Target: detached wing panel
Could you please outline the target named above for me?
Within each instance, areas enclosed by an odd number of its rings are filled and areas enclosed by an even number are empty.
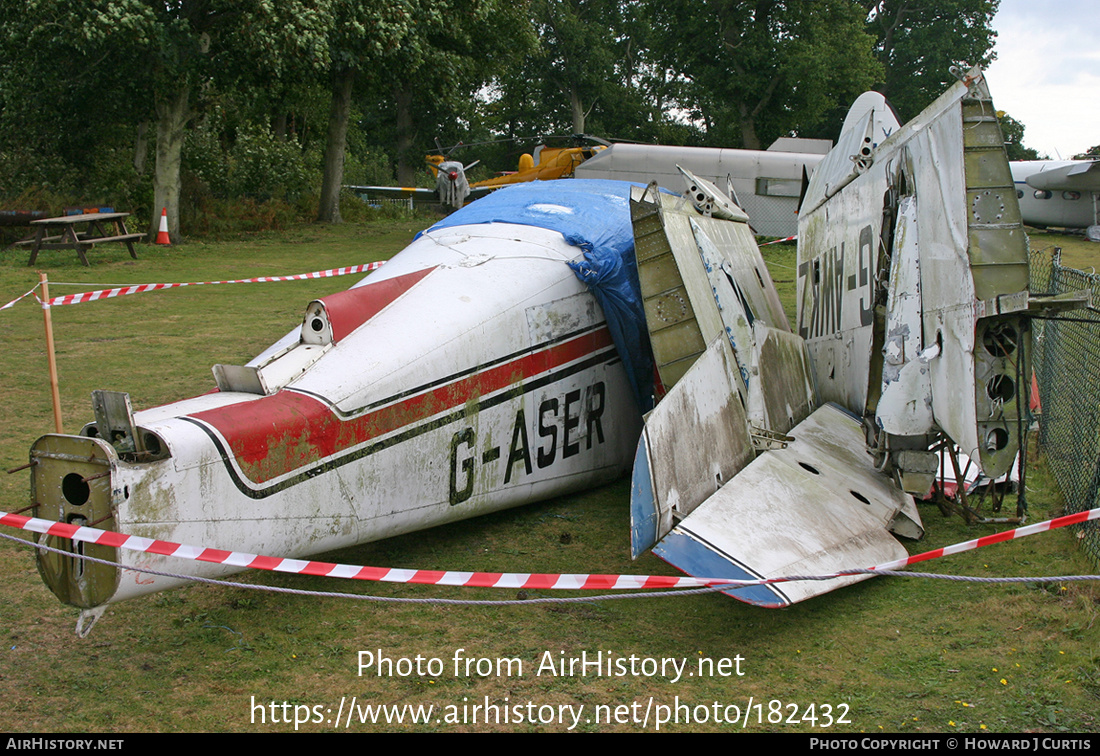
[[[749,579],[826,574],[903,558],[907,552],[886,530],[901,510],[912,510],[911,497],[900,492],[887,477],[876,471],[866,450],[859,422],[843,410],[827,404],[793,429],[794,441],[784,450],[765,452],[678,524],[653,551],[675,567],[697,576]],[[853,576],[822,581],[797,581],[727,591],[731,597],[764,607],[781,607],[860,581],[870,576]]]
[[[754,451],[744,408],[738,394],[734,377],[738,369],[727,339],[720,335],[647,417],[635,461],[631,502],[632,554],[635,558],[667,534],[676,522],[690,513],[753,459]]]

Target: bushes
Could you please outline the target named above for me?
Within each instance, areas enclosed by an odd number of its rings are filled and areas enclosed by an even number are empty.
[[[309,213],[302,214],[300,207],[277,198],[261,201],[251,198],[217,198],[208,193],[187,191],[185,183],[184,205],[181,209],[181,233],[185,236],[221,239],[270,230],[282,230],[309,217]],[[312,204],[315,215],[316,202],[315,198]]]
[[[323,143],[316,139],[319,128],[298,117],[285,137],[255,116],[257,108],[214,104],[205,114],[190,123],[186,133],[183,154],[180,218],[182,235],[193,237],[229,237],[266,230],[281,230],[296,222],[311,222],[316,218],[320,186]],[[0,145],[0,202],[5,207],[41,210],[53,216],[69,206],[108,206],[135,214],[128,224],[132,230],[144,230],[160,209],[153,207],[153,181],[155,124],[150,122],[142,131],[119,125],[98,134],[93,146],[79,152],[78,158],[53,150],[37,150],[16,140]],[[367,146],[359,130],[350,135],[345,161],[345,184],[392,184],[393,176],[389,158],[384,152]],[[342,200],[347,220],[368,220],[381,217],[405,217],[409,211],[399,208],[371,208],[346,192]],[[135,144],[145,149],[141,173],[135,167]]]
[[[307,156],[294,138],[278,139],[265,127],[257,127],[250,123],[248,128],[238,132],[237,139],[229,154],[229,177],[230,193],[238,196],[265,199],[273,198],[291,200],[301,195],[319,191],[320,173],[316,166],[320,164],[318,156]]]
[[[320,183],[320,156],[303,149],[295,137],[278,138],[268,126],[247,122],[232,131],[223,130],[223,120],[218,109],[188,133],[184,151],[184,169],[191,172],[212,195],[219,198],[239,197],[262,201],[275,199],[292,202],[304,194],[317,193]]]
[[[133,147],[104,145],[83,156],[79,165],[70,164],[58,155],[44,155],[17,146],[0,151],[0,202],[13,209],[36,209],[55,215],[70,206],[110,206],[122,211],[147,211],[152,193],[151,175],[141,176],[133,169]]]
[[[186,236],[221,238],[267,230],[281,230],[294,223],[315,218],[320,181],[320,156],[302,148],[295,136],[280,138],[267,126],[245,121],[235,128],[227,128],[222,110],[216,109],[188,131],[185,143],[181,201],[181,232]]]

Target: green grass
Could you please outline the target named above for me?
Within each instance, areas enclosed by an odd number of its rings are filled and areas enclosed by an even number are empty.
[[[1083,235],[1070,235],[1049,230],[1041,231],[1028,228],[1031,250],[1044,251],[1057,247],[1062,249],[1061,265],[1089,272],[1096,272],[1100,258],[1100,244],[1087,241]]]
[[[294,725],[253,723],[251,702],[338,708],[342,697],[368,703],[471,706],[488,696],[492,703],[606,706],[686,703],[695,706],[763,704],[761,724],[754,711],[748,731],[812,731],[812,725],[768,723],[769,701],[817,707],[847,705],[850,724],[835,724],[828,732],[1100,731],[1100,591],[1095,584],[985,586],[906,579],[877,579],[780,611],[759,610],[720,596],[497,607],[394,604],[268,593],[202,585],[113,605],[85,641],[72,636],[77,610],[59,604],[38,579],[30,549],[0,540],[0,687],[8,730],[71,732],[192,731],[289,731]],[[53,309],[66,431],[74,432],[91,416],[89,392],[96,388],[128,390],[139,409],[211,389],[210,364],[243,362],[298,324],[307,301],[348,286],[349,278],[294,283],[188,288]],[[337,562],[430,569],[671,574],[671,569],[649,554],[632,564],[628,556],[628,482],[328,555]],[[71,253],[44,252],[39,262],[53,281],[124,283],[210,280],[303,272],[384,259],[405,245],[419,227],[410,221],[297,229],[282,235],[169,248],[140,247],[137,262],[120,249],[98,248],[86,270]],[[0,441],[0,467],[25,464],[30,443],[52,428],[40,309],[25,302],[0,313],[7,428]],[[928,570],[984,576],[1091,573],[1068,531],[1057,531],[928,563]],[[630,657],[742,658],[743,677],[696,676],[674,683],[662,677],[554,677],[534,674],[543,655],[563,652]],[[265,573],[241,578],[258,584],[395,597],[515,599],[516,592],[357,584]],[[357,675],[357,652],[442,659],[445,673],[437,678]],[[524,677],[454,676],[450,661],[460,647],[470,657],[522,659]],[[924,507],[928,535],[913,553],[990,533]],[[38,280],[23,251],[0,254],[0,300],[21,294]],[[352,724],[352,731],[563,730],[561,725]],[[1032,521],[1059,513],[1062,504],[1039,464],[1029,482]],[[793,299],[793,248],[780,244],[764,250],[779,288]],[[0,475],[0,509],[18,509],[27,501],[27,474]],[[638,725],[582,723],[579,729],[639,731]],[[678,731],[741,729],[709,723],[667,726]],[[302,731],[332,728],[307,723]]]

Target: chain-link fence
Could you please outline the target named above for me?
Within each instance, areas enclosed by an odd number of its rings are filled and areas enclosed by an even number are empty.
[[[1088,510],[1100,506],[1100,350],[1100,311],[1090,308],[1073,310],[1052,317],[1033,321],[1033,365],[1037,379],[1041,403],[1040,440],[1065,499],[1067,514]],[[1031,252],[1031,290],[1034,295],[1054,295],[1091,288],[1095,302],[1100,303],[1100,275],[1064,267],[1060,263],[1060,249]],[[1100,563],[1100,522],[1081,524],[1082,546],[1095,562]]]

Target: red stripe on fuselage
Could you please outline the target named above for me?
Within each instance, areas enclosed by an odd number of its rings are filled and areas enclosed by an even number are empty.
[[[411,288],[436,268],[432,267],[393,278],[383,280],[335,293],[320,300],[324,305],[331,325],[333,342],[339,342]]]
[[[312,397],[290,390],[282,390],[272,395],[190,415],[217,430],[226,441],[241,470],[253,483],[261,484],[412,424],[462,406],[472,398],[477,399],[521,383],[529,378],[563,366],[610,346],[612,342],[608,328],[602,327],[592,332],[492,367],[350,419],[341,419],[330,406]]]

